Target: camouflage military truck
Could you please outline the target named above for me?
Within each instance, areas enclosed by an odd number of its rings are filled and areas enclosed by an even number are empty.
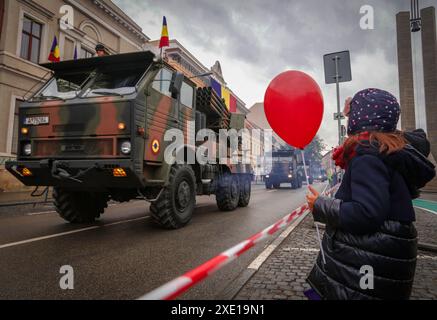
[[[271,169],[269,173],[265,175],[265,185],[268,190],[273,188],[278,189],[282,183],[289,183],[292,189],[296,189],[302,187],[302,182],[304,179],[304,175],[303,170],[300,170],[298,165],[300,162],[300,157],[299,153],[295,150],[281,150],[272,152],[272,165]]]
[[[103,213],[109,200],[122,202],[140,198],[151,202],[150,212],[154,220],[163,227],[173,229],[186,225],[191,219],[197,195],[215,195],[218,207],[226,212],[249,204],[251,190],[251,169],[249,165],[235,164],[193,164],[169,162],[164,161],[164,151],[169,142],[164,141],[164,134],[169,129],[179,129],[187,136],[191,130],[200,130],[213,121],[206,121],[206,115],[196,110],[196,89],[194,83],[150,52],[132,53],[47,64],[43,66],[53,71],[53,77],[27,101],[21,104],[19,111],[19,136],[17,161],[6,162],[6,169],[27,186],[53,187],[54,206],[61,217],[72,223],[92,222]],[[197,150],[185,144],[176,151],[185,153],[184,159]],[[195,121],[195,129],[188,125],[189,120]],[[241,123],[237,117],[228,123]]]

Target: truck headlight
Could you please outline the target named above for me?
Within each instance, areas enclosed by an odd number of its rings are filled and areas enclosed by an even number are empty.
[[[124,141],[121,145],[120,149],[121,153],[125,155],[129,155],[131,151],[131,142],[129,141]]]
[[[264,177],[268,178],[271,176],[267,175]]]
[[[24,145],[23,148],[23,154],[26,156],[30,156],[32,152],[32,147],[30,143],[28,143]]]
[[[288,178],[292,178],[292,175],[290,174],[289,173]]]

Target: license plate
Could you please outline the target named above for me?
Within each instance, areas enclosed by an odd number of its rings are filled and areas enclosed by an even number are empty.
[[[30,117],[26,117],[24,121],[24,125],[38,125],[49,124],[49,116],[32,116]]]

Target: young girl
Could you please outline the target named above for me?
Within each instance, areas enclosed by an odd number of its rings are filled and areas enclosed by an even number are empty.
[[[316,293],[323,299],[406,299],[410,297],[415,272],[417,249],[417,233],[414,226],[415,214],[411,200],[418,196],[418,189],[422,187],[435,176],[434,166],[418,150],[426,149],[427,141],[425,135],[417,134],[414,139],[414,147],[408,142],[404,134],[396,130],[400,114],[400,107],[395,97],[386,91],[375,89],[367,89],[357,93],[352,100],[347,101],[345,112],[348,116],[348,137],[342,146],[334,152],[334,161],[345,170],[344,178],[334,198],[321,196],[311,187],[307,199],[315,221],[327,224],[322,243],[324,258],[320,254],[307,280]]]

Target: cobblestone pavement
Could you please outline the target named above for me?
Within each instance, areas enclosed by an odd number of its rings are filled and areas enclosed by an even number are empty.
[[[235,299],[254,300],[258,299],[277,300],[307,300],[303,293],[309,286],[305,280],[313,265],[319,251],[317,239],[312,217],[308,215],[296,229],[286,238],[238,293]],[[437,253],[419,251],[417,263],[415,280],[411,299],[437,299]],[[420,241],[436,244],[437,216],[421,210],[417,210],[417,221],[416,226],[419,232]]]

